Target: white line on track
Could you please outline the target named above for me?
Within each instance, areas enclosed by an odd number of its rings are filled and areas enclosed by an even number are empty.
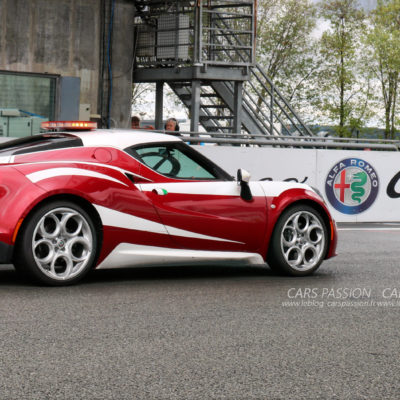
[[[366,228],[337,228],[338,231],[400,231],[400,227],[398,228],[388,228],[390,227],[384,228],[370,228],[364,227]]]

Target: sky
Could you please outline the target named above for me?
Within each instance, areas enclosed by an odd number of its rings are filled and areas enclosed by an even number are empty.
[[[367,11],[369,11],[375,8],[377,3],[377,0],[358,0],[358,3]],[[311,0],[315,3],[317,3],[321,0]]]

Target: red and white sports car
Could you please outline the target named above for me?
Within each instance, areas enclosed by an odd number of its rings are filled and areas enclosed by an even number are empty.
[[[19,272],[42,283],[53,285],[63,285],[77,282],[92,268],[116,268],[140,265],[236,264],[245,265],[265,265],[291,275],[307,275],[316,270],[324,259],[334,256],[337,240],[335,224],[320,196],[308,185],[285,182],[249,182],[249,175],[243,170],[238,170],[238,181],[177,137],[145,131],[117,130],[105,130],[67,131],[63,131],[23,138],[4,143],[0,147],[0,263],[13,263]]]

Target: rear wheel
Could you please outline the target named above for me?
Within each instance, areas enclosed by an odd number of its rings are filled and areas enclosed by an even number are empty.
[[[56,201],[45,205],[34,211],[27,219],[17,240],[14,263],[19,272],[42,283],[58,286],[75,283],[84,277],[92,267],[96,259],[98,247],[98,241],[95,226],[91,218],[83,208],[72,202],[66,201]]]
[[[303,276],[311,274],[319,267],[326,255],[328,244],[328,234],[326,226],[319,212],[307,205],[298,205],[289,208],[283,212],[275,227],[271,240],[267,258],[267,262],[272,269],[294,276]]]

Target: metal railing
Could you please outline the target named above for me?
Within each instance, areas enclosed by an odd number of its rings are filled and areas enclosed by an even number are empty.
[[[137,67],[152,67],[204,65],[239,66],[254,65],[255,26],[255,0],[215,0],[181,1],[135,0],[138,18],[135,23],[135,54]],[[241,43],[235,43],[228,38],[241,37]],[[215,21],[224,21],[224,26],[220,27]]]
[[[202,64],[240,66],[249,66],[254,64],[255,40],[255,2],[246,0],[202,0],[199,4],[199,17],[198,24],[200,29],[198,47],[198,62]],[[235,36],[241,38],[240,43],[234,41]],[[223,27],[217,22],[224,21]]]
[[[193,62],[194,46],[194,11],[193,2],[165,2],[149,0],[136,0],[135,4],[137,11],[137,15],[141,18],[136,18],[135,25],[135,59],[137,67],[145,67],[168,66],[191,64]]]
[[[297,148],[331,149],[336,150],[395,151],[400,151],[400,140],[395,140],[374,139],[362,138],[350,138],[307,136],[295,136],[279,135],[271,136],[236,133],[220,133],[198,132],[180,132],[179,137],[184,141],[191,144],[213,144],[221,146],[266,147]],[[164,131],[157,131],[161,133],[169,133]]]
[[[272,135],[279,135],[283,133],[288,135],[313,136],[312,132],[269,78],[263,70],[260,64],[256,63],[250,70],[250,79],[244,84],[243,97],[243,105],[246,111],[258,122],[265,134]],[[230,44],[244,45],[243,44],[240,36],[232,36],[227,39]],[[227,25],[223,19],[218,19],[213,22],[222,29]],[[233,93],[233,88],[231,83],[225,82],[230,91]],[[226,53],[228,57],[230,53]]]

